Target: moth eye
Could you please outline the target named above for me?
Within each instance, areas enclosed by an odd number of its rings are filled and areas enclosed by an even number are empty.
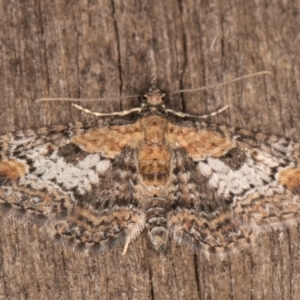
[[[144,95],[141,95],[138,97],[139,103],[143,104],[141,103],[147,103],[147,99]]]
[[[142,89],[144,90],[140,90],[138,96],[139,94],[138,99],[138,100],[140,104],[147,103],[147,101],[148,101],[146,96],[149,92],[149,89]]]
[[[164,104],[167,104],[169,101],[169,96],[170,95],[166,94],[165,95],[162,99]]]

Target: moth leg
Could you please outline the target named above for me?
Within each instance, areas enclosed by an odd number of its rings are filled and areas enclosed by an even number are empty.
[[[209,114],[203,115],[193,115],[186,113],[175,111],[171,109],[166,109],[166,112],[177,116],[183,118],[188,117],[204,119],[206,118],[215,116],[221,113],[230,107],[227,105],[218,110]]]
[[[83,108],[83,107],[76,104],[72,104],[72,106],[86,113],[91,114],[98,117],[113,116],[123,116],[136,112],[140,112],[141,110],[141,108],[139,107],[123,111],[119,112],[108,113],[104,113],[94,112],[86,108]]]
[[[123,257],[126,253],[130,242],[130,236],[128,236],[125,242],[124,248],[122,253]]]

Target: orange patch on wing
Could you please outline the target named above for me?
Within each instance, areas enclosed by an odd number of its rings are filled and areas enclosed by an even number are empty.
[[[185,149],[190,157],[196,161],[208,156],[216,157],[220,157],[226,154],[230,149],[234,148],[234,143],[230,139],[222,137],[219,135],[213,132],[205,130],[199,130],[192,127],[183,127],[175,125],[168,123],[168,132],[167,137],[168,141],[178,144]]]
[[[72,142],[82,147],[86,152],[93,153],[99,152],[107,157],[112,158],[119,154],[123,148],[131,144],[131,142],[141,139],[141,135],[139,122],[129,125],[116,126],[100,128],[95,130],[90,131],[84,134],[76,136],[72,139]]]
[[[300,169],[296,169],[290,168],[288,169],[282,170],[279,174],[279,182],[283,185],[288,186],[286,187],[292,190],[299,189],[300,187]]]
[[[14,180],[19,178],[26,174],[26,166],[20,162],[16,160],[6,160],[0,162],[0,178],[3,177],[4,177],[10,180]]]

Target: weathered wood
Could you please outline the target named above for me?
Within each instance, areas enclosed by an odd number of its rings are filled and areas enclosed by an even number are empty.
[[[86,120],[92,118],[72,108],[69,103],[62,102],[35,104],[34,100],[42,96],[57,97],[92,97],[134,94],[148,86],[152,75],[157,75],[160,86],[167,91],[212,84],[267,69],[275,74],[272,78],[258,77],[208,91],[174,96],[170,104],[171,108],[194,113],[207,113],[229,103],[230,111],[214,118],[210,121],[288,137],[300,140],[300,83],[299,2],[291,0],[283,1],[202,1],[198,0],[176,1],[132,1],[49,1],[0,1],[1,20],[0,29],[1,56],[0,63],[0,133],[17,130]],[[1,215],[0,258],[0,298],[7,299],[298,299],[300,290],[299,228],[266,234],[259,239],[256,247],[226,256],[223,261],[215,257],[208,259],[202,255],[195,255],[188,248],[171,243],[165,257],[161,257],[151,248],[146,233],[130,245],[127,255],[121,256],[122,249],[92,257],[63,248],[49,240],[44,231],[31,224],[17,222]],[[114,111],[131,107],[138,103],[134,100],[102,102],[85,106],[100,111]]]

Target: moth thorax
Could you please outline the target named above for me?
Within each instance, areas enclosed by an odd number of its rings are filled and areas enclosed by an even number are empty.
[[[167,247],[168,235],[166,213],[166,209],[162,207],[152,207],[146,211],[146,221],[148,229],[149,236],[152,244],[154,247],[156,251],[161,252],[165,251],[166,247]]]
[[[165,143],[165,136],[166,132],[167,122],[166,118],[156,115],[151,115],[141,119],[141,124],[144,135],[144,139],[146,142],[155,143]]]

